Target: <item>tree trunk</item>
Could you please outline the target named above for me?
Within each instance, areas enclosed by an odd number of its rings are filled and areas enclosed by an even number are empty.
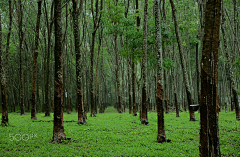
[[[172,13],[174,21],[175,27],[175,31],[177,39],[179,51],[181,64],[183,72],[185,87],[187,95],[188,106],[189,108],[190,117],[190,121],[196,121],[195,117],[194,112],[190,106],[190,105],[194,104],[193,103],[191,91],[191,89],[189,85],[189,80],[188,80],[186,68],[185,63],[184,55],[182,51],[182,43],[179,32],[178,23],[176,14],[176,10],[173,0],[170,0],[170,1],[172,8]]]
[[[31,119],[37,119],[36,114],[36,90],[37,74],[37,65],[38,49],[38,44],[39,34],[40,24],[41,10],[41,6],[42,0],[40,0],[36,3],[38,3],[38,7],[37,20],[36,26],[35,41],[35,48],[33,58],[33,75],[32,92],[32,98],[31,115]]]
[[[2,38],[2,27],[1,14],[0,16],[0,58],[1,56],[0,60],[0,64],[1,78],[1,87],[2,103],[2,117],[1,126],[6,126],[8,124],[8,120],[7,103],[7,96],[6,79],[6,66],[5,62],[7,62],[7,60],[5,60],[5,57],[3,52],[2,43],[3,43]]]
[[[73,10],[72,14],[73,18],[73,31],[75,44],[76,62],[76,68],[77,92],[77,98],[78,116],[78,124],[86,124],[86,122],[84,116],[83,98],[82,91],[82,74],[81,70],[82,68],[81,61],[80,44],[79,26],[78,17],[79,19],[79,13],[77,10],[77,2],[76,0],[72,0],[73,6]]]
[[[200,156],[204,157],[213,156],[221,156],[220,150],[218,130],[218,125],[217,102],[217,80],[216,82],[217,76],[217,69],[215,66],[218,62],[217,57],[218,59],[219,35],[220,20],[221,4],[221,0],[208,0],[205,17],[205,28],[204,32],[203,45],[201,67],[201,95],[200,118],[200,145],[199,143]]]
[[[198,99],[198,104],[200,104],[200,100],[201,96],[200,97],[199,83],[200,82],[199,77],[199,66],[198,51],[198,43],[196,43],[196,70],[197,84],[197,99],[198,97],[197,101]]]
[[[91,117],[95,117],[96,116],[94,112],[94,104],[95,100],[94,102],[95,98],[94,100],[93,82],[94,84],[93,79],[93,62],[94,52],[95,38],[95,34],[97,33],[93,32],[92,35],[92,42],[91,47],[90,58],[91,62],[90,77],[90,83],[91,81],[90,85],[91,93],[91,99],[90,97],[91,103]]]
[[[51,101],[50,96],[50,59],[51,43],[52,30],[53,22],[53,4],[52,2],[50,16],[50,21],[51,21],[49,25],[49,22],[47,13],[46,0],[44,0],[45,15],[46,23],[47,21],[48,38],[47,52],[46,57],[47,62],[46,65],[46,76],[45,74],[46,78],[45,91],[45,116],[50,116],[50,99]],[[52,109],[53,111],[53,108]]]
[[[130,58],[131,57],[127,56],[127,62],[128,76],[128,87],[129,101],[129,105],[128,106],[129,110],[129,114],[132,114],[132,107],[131,98],[132,100],[131,95],[131,86],[130,71],[130,64],[131,66],[130,62]]]
[[[4,124],[5,126],[10,123],[8,121],[7,102],[8,104],[7,95],[7,84],[6,79],[8,75],[8,58],[9,52],[10,38],[12,26],[12,10],[13,12],[11,0],[9,0],[9,27],[7,37],[7,41],[5,54],[3,53],[2,44],[3,43],[2,38],[2,29],[1,14],[0,17],[0,55],[1,57],[0,62],[1,80],[1,85],[2,103],[2,119],[1,123],[2,127]]]
[[[120,85],[119,70],[120,72],[119,67],[119,61],[118,57],[119,59],[118,55],[119,56],[118,52],[117,39],[117,35],[114,35],[114,41],[115,45],[114,48],[116,59],[116,67],[115,69],[116,75],[117,91],[117,99],[118,105],[117,107],[118,113],[122,113],[121,102],[121,98]]]
[[[230,77],[230,81],[232,89],[230,89],[233,93],[233,97],[235,106],[236,118],[238,120],[240,120],[239,104],[238,100],[237,91],[236,80],[235,82],[234,74],[231,61],[228,53],[227,41],[225,32],[226,28],[225,30],[225,23],[224,25],[225,20],[224,13],[222,13],[222,23],[221,28],[223,36],[224,43],[225,53],[226,56],[229,69]]]
[[[171,71],[171,75],[174,88],[174,97],[175,105],[176,113],[176,117],[179,117],[179,104],[177,96],[177,92],[176,81],[175,83],[176,80],[174,74],[174,68],[172,68]],[[174,47],[174,43],[173,46],[173,51],[172,60],[174,64],[174,56],[175,52]]]
[[[159,0],[155,0],[154,3],[155,24],[155,34],[156,42],[157,60],[157,94],[156,98],[157,108],[157,118],[158,118],[157,122],[158,127],[157,142],[161,143],[163,142],[167,142],[165,131],[164,122],[164,115],[163,98],[164,94],[163,85],[163,80],[162,78],[163,74],[162,65],[163,61],[162,52],[162,45],[160,21],[159,4]]]
[[[66,138],[66,136],[64,132],[63,119],[63,86],[62,75],[63,77],[62,70],[62,57],[63,53],[62,48],[62,30],[61,17],[62,17],[61,13],[62,9],[61,10],[62,1],[60,0],[55,0],[54,3],[54,17],[55,37],[55,48],[54,52],[55,60],[55,68],[54,87],[54,118],[53,137],[53,141],[61,142],[61,140],[65,140]]]
[[[147,91],[146,87],[147,81],[147,30],[148,12],[148,0],[145,0],[144,7],[144,14],[143,31],[143,48],[142,65],[142,74],[143,78],[142,95],[142,112],[141,123],[147,125],[148,125],[147,112]]]
[[[94,53],[94,49],[96,33],[97,29],[98,29],[101,18],[101,12],[100,14],[98,17],[99,11],[99,7],[98,0],[96,0],[95,5],[95,12],[93,8],[93,6],[94,8],[93,1],[91,1],[91,9],[93,17],[93,23],[94,27],[93,25],[92,37],[92,41],[90,49],[90,57],[91,63],[90,74],[90,78],[91,84],[90,82],[91,96],[91,117],[96,117],[95,112],[96,112],[95,109],[95,105],[94,107],[95,101],[94,96],[94,92],[93,85],[94,87],[93,74],[93,67]],[[101,11],[103,6],[103,1],[101,0],[100,4],[101,2],[100,11]]]
[[[24,98],[24,86],[23,69],[22,57],[23,43],[23,37],[22,24],[22,20],[23,12],[21,0],[18,0],[18,5],[19,9],[18,16],[19,21],[18,25],[19,31],[18,30],[19,35],[18,33],[19,39],[19,47],[20,69],[20,106],[19,104],[20,108],[20,115],[25,115]]]

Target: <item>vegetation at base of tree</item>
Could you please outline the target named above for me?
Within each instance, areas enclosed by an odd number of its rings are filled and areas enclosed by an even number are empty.
[[[0,140],[0,156],[121,156],[176,156],[180,157],[195,156],[199,155],[198,145],[199,143],[199,121],[193,122],[187,121],[190,113],[184,112],[180,112],[180,117],[176,117],[176,113],[172,112],[165,115],[165,131],[167,138],[172,140],[170,143],[160,144],[156,142],[157,124],[157,117],[156,112],[148,112],[148,120],[152,122],[147,126],[141,124],[138,117],[135,117],[128,113],[127,108],[125,113],[118,114],[116,109],[110,107],[106,109],[104,114],[98,114],[96,118],[89,118],[87,125],[78,125],[77,122],[64,122],[64,127],[67,137],[72,139],[63,141],[61,144],[51,144],[53,123],[51,122],[36,122],[39,121],[48,121],[53,120],[53,114],[49,117],[45,117],[44,113],[37,113],[38,120],[33,120],[29,119],[30,113],[26,112],[26,114],[20,117],[18,113],[9,113],[10,126],[6,127],[1,127]],[[235,121],[235,112],[219,112],[219,131],[221,152],[222,156],[240,156],[239,150],[240,150],[239,142],[240,132],[240,121]],[[77,113],[67,114],[65,111],[63,121],[76,121]],[[200,114],[195,112],[196,119],[199,119]],[[36,135],[31,138],[30,135]],[[11,141],[14,136],[15,140]],[[90,113],[88,113],[88,117],[90,117]],[[20,141],[20,136],[22,137]]]

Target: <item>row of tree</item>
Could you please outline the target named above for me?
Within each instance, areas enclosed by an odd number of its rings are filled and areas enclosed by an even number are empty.
[[[69,114],[74,104],[78,113],[78,124],[86,124],[85,112],[90,111],[90,117],[96,116],[98,106],[101,114],[105,107],[115,103],[119,113],[124,112],[125,108],[129,108],[129,113],[136,116],[138,109],[142,124],[148,125],[147,111],[152,106],[156,106],[158,117],[158,141],[163,142],[167,141],[164,129],[164,107],[166,114],[170,108],[175,108],[179,117],[180,103],[188,106],[191,121],[195,121],[194,110],[194,104],[200,104],[201,121],[200,138],[200,152],[203,156],[213,154],[220,154],[218,135],[218,113],[221,106],[227,105],[227,98],[233,97],[234,107],[230,106],[231,111],[235,106],[236,120],[240,119],[237,87],[238,83],[234,76],[239,74],[239,58],[238,35],[239,29],[238,24],[239,18],[236,0],[231,4],[224,0],[221,6],[221,0],[198,1],[196,2],[185,0],[175,2],[171,0],[167,3],[163,0],[146,0],[142,1],[118,0],[113,1],[107,0],[86,1],[66,0],[42,0],[32,1],[10,0],[2,2],[0,21],[1,25],[0,30],[1,69],[2,125],[8,124],[8,108],[15,111],[15,106],[19,106],[20,114],[24,116],[27,106],[27,111],[31,111],[31,119],[36,119],[36,112],[42,109],[46,116],[50,116],[50,111],[54,109],[54,131],[53,140],[57,141],[66,139],[63,126],[63,114],[64,106]],[[223,34],[219,35],[220,26]],[[199,56],[203,57],[200,64]],[[201,76],[198,68],[201,67]],[[54,25],[54,37],[52,31]],[[229,90],[233,92],[225,92]]]

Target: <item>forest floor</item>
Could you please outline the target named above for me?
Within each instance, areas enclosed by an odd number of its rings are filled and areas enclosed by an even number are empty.
[[[30,120],[30,113],[26,113],[26,115],[20,116],[19,113],[9,113],[9,118],[10,126],[6,127],[0,127],[0,156],[12,156],[22,157],[29,156],[113,156],[168,156],[172,157],[175,156],[192,157],[199,156],[199,120],[200,114],[196,112],[195,114],[197,121],[193,122],[189,120],[189,114],[184,112],[180,112],[180,117],[176,117],[175,113],[165,114],[165,127],[166,137],[172,141],[170,143],[161,144],[156,142],[157,136],[157,115],[154,111],[148,114],[149,126],[142,125],[139,120],[139,116],[134,117],[128,113],[128,109],[125,113],[119,114],[114,108],[110,107],[102,114],[97,113],[97,117],[90,117],[88,112],[87,125],[79,125],[74,122],[65,122],[64,126],[66,137],[71,139],[59,144],[51,142],[53,134],[53,122],[38,122],[41,121],[46,121],[53,120],[53,113],[51,113],[51,117],[44,117],[43,113],[37,114],[37,120]],[[240,122],[235,120],[235,113],[231,112],[221,112],[219,118],[219,127],[220,147],[222,156],[236,156],[240,157]],[[77,120],[77,113],[75,112],[71,114],[64,113],[64,121]]]

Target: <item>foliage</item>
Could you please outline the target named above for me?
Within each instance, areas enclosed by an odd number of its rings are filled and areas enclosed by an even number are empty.
[[[233,64],[233,66],[237,68],[236,74],[235,74],[237,78],[240,74],[240,57],[238,57],[238,58]]]
[[[76,122],[72,122],[64,123],[65,131],[67,138],[71,138],[71,141],[66,141],[61,144],[51,143],[53,125],[52,122],[35,122],[38,121],[47,121],[53,119],[53,114],[49,117],[44,117],[43,113],[37,114],[38,120],[30,120],[30,112],[23,116],[21,116],[17,113],[9,113],[9,117],[11,126],[7,127],[1,127],[0,150],[1,156],[120,156],[118,155],[128,156],[199,156],[199,151],[198,147],[199,141],[199,122],[192,122],[188,121],[189,113],[180,113],[180,117],[176,117],[176,113],[170,113],[165,115],[165,129],[167,138],[173,141],[169,143],[160,144],[156,142],[157,132],[157,116],[155,112],[148,113],[150,125],[146,126],[141,124],[138,118],[129,114],[127,109],[126,113],[120,114],[116,113],[115,109],[111,107],[106,109],[105,114],[97,114],[97,118],[88,117],[86,125],[77,125]],[[240,134],[240,122],[235,120],[235,115],[233,112],[227,113],[220,112],[219,121],[219,129],[220,145],[223,156],[239,156],[240,145],[238,145],[238,141]],[[69,114],[64,113],[64,121],[69,121],[77,119],[77,113]],[[196,118],[199,119],[199,113],[196,113]],[[11,141],[14,136],[15,140]],[[31,135],[37,135],[32,137]]]

